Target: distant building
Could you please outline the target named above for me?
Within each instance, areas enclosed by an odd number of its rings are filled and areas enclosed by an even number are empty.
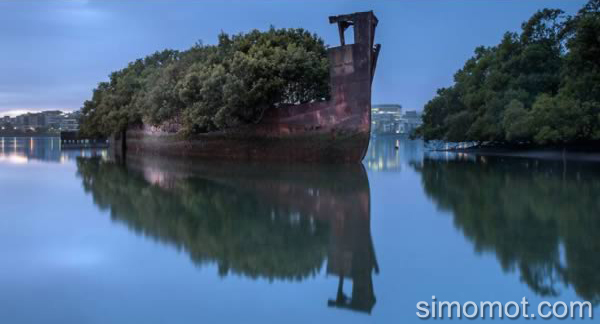
[[[23,114],[25,115],[20,115],[15,117],[15,127],[18,129],[24,129],[28,127],[29,123],[29,118],[28,114]]]
[[[60,128],[60,125],[63,118],[63,112],[61,111],[44,111],[43,113],[42,111],[45,126],[49,128],[58,129]]]
[[[15,126],[19,129],[28,130],[26,129],[34,130],[45,126],[44,116],[40,113],[28,113],[26,114],[17,116],[15,119]]]
[[[79,122],[81,117],[81,113],[78,111],[74,111],[76,112],[62,114],[60,117],[60,120],[58,129],[62,131],[78,131],[79,129]]]
[[[37,113],[28,113],[17,116],[13,118],[6,116],[0,119],[0,124],[13,126],[15,129],[24,130],[36,130],[41,128],[58,131],[79,131],[79,122],[81,115],[79,111],[66,113],[58,110],[52,111],[45,111]]]
[[[45,126],[44,122],[45,123],[43,114],[39,113],[34,113],[36,114],[29,114],[29,127],[35,129],[44,127]]]
[[[418,127],[422,124],[421,115],[414,110],[410,110],[405,112],[403,116],[401,117],[398,130],[400,134],[405,134],[409,135]]]
[[[65,116],[67,117],[62,118],[60,123],[59,128],[62,131],[78,131],[79,129],[79,120],[70,116]]]
[[[402,116],[402,106],[398,104],[382,104],[378,105],[372,105],[372,112],[371,117],[372,123],[371,128],[371,132],[375,134],[395,134],[399,133],[399,127]]]

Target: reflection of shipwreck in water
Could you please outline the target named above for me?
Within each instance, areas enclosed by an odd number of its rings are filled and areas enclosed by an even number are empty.
[[[328,260],[327,273],[335,275],[339,277],[338,291],[335,299],[328,302],[329,306],[351,309],[370,313],[376,301],[373,288],[372,277],[372,271],[379,272],[378,266],[371,236],[369,210],[367,205],[366,213],[359,212],[354,215],[340,215],[331,219],[331,237]],[[349,299],[344,292],[344,278],[352,279],[352,293]]]
[[[327,259],[327,273],[339,276],[341,282],[348,278],[353,280],[352,298],[348,299],[341,292],[332,305],[370,312],[375,302],[371,275],[377,268],[370,232],[370,196],[368,179],[362,165],[330,166],[258,166],[198,163],[184,159],[177,161],[153,157],[138,157],[129,155],[127,159],[127,167],[94,159],[79,159],[77,172],[82,177],[85,189],[93,195],[96,204],[110,210],[113,219],[123,223],[136,232],[183,249],[196,264],[216,263],[222,276],[231,272],[253,278],[265,278],[269,280],[301,280],[319,273]]]
[[[176,133],[180,130],[147,125],[131,128],[117,139],[113,138],[112,147],[130,152],[178,156],[199,157],[207,159],[314,161],[360,162],[366,153],[370,137],[371,115],[371,87],[381,45],[374,43],[375,31],[378,21],[372,11],[329,17],[330,23],[337,23],[340,32],[341,46],[329,48],[331,100],[312,102],[303,104],[274,107],[269,108],[258,123],[225,130],[200,134],[184,139]],[[343,32],[349,27],[354,27],[354,44],[346,44]]]

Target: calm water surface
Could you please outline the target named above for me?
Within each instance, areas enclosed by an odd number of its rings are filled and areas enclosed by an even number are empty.
[[[374,139],[363,165],[339,167],[215,164],[147,158],[115,162],[103,151],[61,151],[58,138],[0,138],[0,318],[2,323],[392,323],[421,322],[415,314],[417,301],[431,301],[431,296],[450,301],[520,301],[524,295],[535,309],[540,301],[599,300],[600,287],[600,163],[488,157],[428,153],[419,142],[389,138]]]

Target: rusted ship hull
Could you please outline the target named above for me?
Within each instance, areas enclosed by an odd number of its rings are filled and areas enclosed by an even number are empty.
[[[329,18],[331,23],[337,23],[340,31],[341,46],[329,48],[331,97],[329,101],[273,108],[267,111],[259,123],[238,128],[198,135],[187,139],[158,127],[144,125],[127,131],[120,140],[113,141],[114,145],[128,152],[213,159],[268,160],[318,162],[358,162],[363,159],[369,144],[371,120],[371,87],[380,46],[374,44],[374,34],[378,21],[372,12],[363,12]],[[354,44],[345,45],[344,32],[350,26],[354,26]]]

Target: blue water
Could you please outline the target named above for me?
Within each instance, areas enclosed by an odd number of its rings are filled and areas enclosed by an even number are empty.
[[[530,314],[540,301],[599,300],[600,289],[600,165],[590,162],[490,157],[461,154],[434,154],[425,149],[422,142],[391,138],[374,138],[362,166],[302,166],[218,164],[151,158],[114,159],[104,150],[61,150],[57,138],[0,138],[0,323],[418,323],[416,302],[436,300],[459,301],[519,301],[525,296],[531,304]]]

